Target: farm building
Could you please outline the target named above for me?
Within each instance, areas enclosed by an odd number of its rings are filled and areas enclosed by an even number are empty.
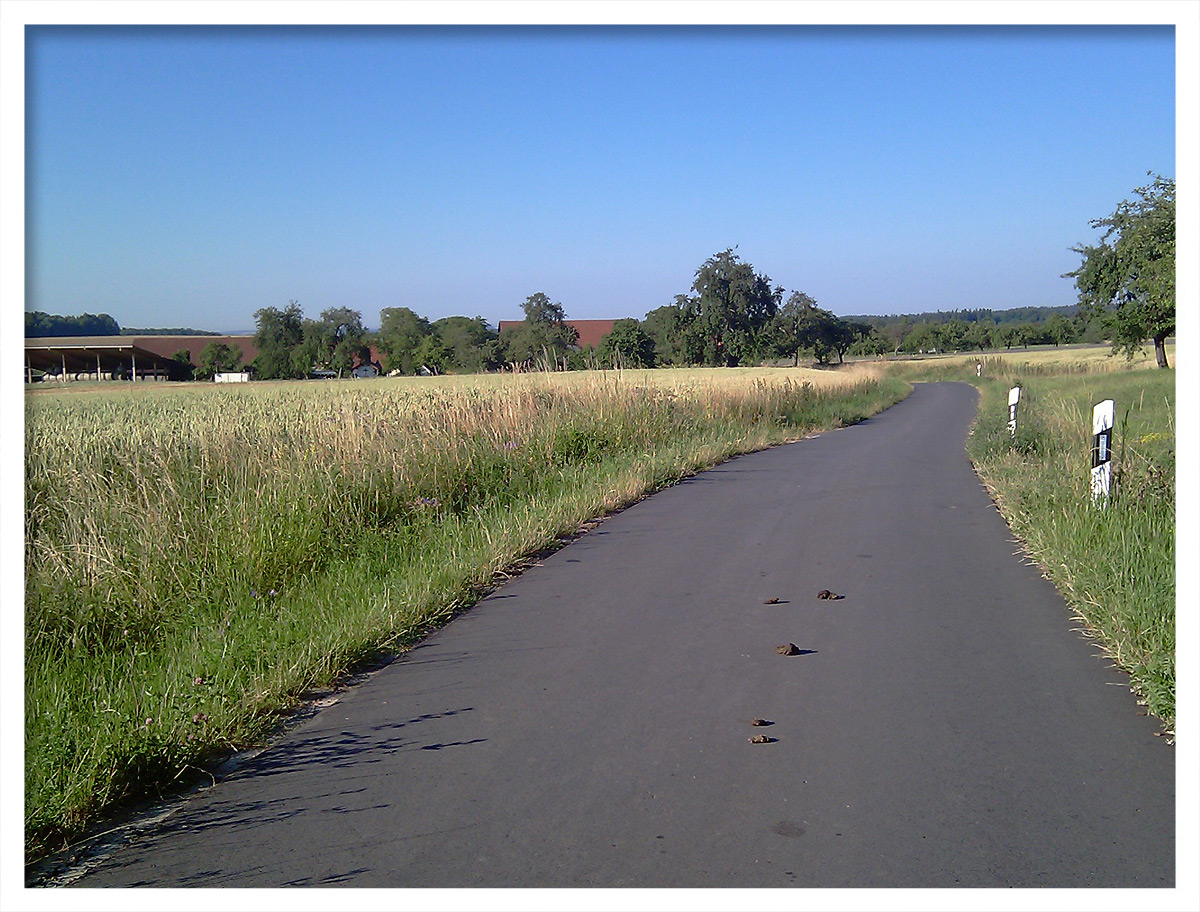
[[[224,344],[241,351],[241,360],[248,365],[259,353],[252,334],[244,335],[150,335],[128,337],[136,340],[142,347],[168,358],[172,357],[181,350],[189,352],[191,363],[196,364],[203,349],[210,343]]]
[[[178,348],[164,352],[165,346],[156,343],[165,338],[186,338],[193,347],[197,339],[203,339],[205,345],[210,340],[238,337],[152,337],[109,336],[31,338],[25,339],[25,378],[28,383],[36,372],[47,379],[62,380],[157,380],[180,379],[187,375],[185,366],[171,357]]]
[[[191,366],[196,366],[203,349],[211,343],[223,344],[241,352],[241,363],[249,365],[259,354],[253,335],[109,335],[91,336],[27,338],[25,342],[25,382],[36,380],[180,380],[189,378],[186,366],[175,358],[176,353],[187,351]],[[379,372],[378,353],[373,347],[370,353],[372,369]]]
[[[588,348],[597,348],[605,336],[611,332],[616,321],[612,319],[566,319],[565,324],[576,329],[578,335],[577,346],[580,350]],[[502,333],[508,328],[520,327],[524,321],[510,321],[500,320],[498,326],[498,332]]]

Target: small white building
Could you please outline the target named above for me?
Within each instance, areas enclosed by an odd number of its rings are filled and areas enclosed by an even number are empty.
[[[250,376],[248,372],[218,372],[214,374],[214,382],[219,383],[228,383],[249,382]]]

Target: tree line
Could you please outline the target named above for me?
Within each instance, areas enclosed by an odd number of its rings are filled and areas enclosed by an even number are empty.
[[[257,358],[245,366],[239,349],[214,341],[207,344],[196,359],[196,377],[248,367],[261,379],[342,376],[368,362],[382,373],[470,373],[502,370],[680,366],[715,366],[842,361],[847,356],[969,351],[1108,340],[1130,358],[1148,338],[1153,341],[1159,365],[1166,367],[1165,339],[1175,332],[1175,180],[1156,176],[1150,185],[1135,189],[1137,199],[1122,202],[1112,215],[1089,223],[1106,231],[1098,244],[1071,247],[1084,258],[1080,268],[1063,276],[1075,279],[1080,303],[1066,308],[1018,308],[1006,311],[968,310],[909,316],[839,318],[802,290],[786,291],[728,249],[712,255],[697,269],[689,292],[639,318],[620,319],[596,348],[580,349],[562,304],[537,291],[521,305],[525,319],[499,333],[482,317],[451,316],[432,321],[407,307],[383,308],[377,332],[365,329],[360,311],[341,306],[324,310],[317,319],[306,318],[295,299],[284,308],[266,307],[255,312]],[[26,335],[117,334],[121,330],[110,316],[57,317],[36,312],[26,314]],[[181,350],[175,359],[191,364],[190,353]]]
[[[528,368],[575,369],[616,367],[719,366],[813,362],[821,364],[841,363],[846,357],[943,351],[965,351],[1101,340],[1101,321],[1077,308],[1024,308],[1024,322],[1012,322],[1008,312],[983,310],[896,317],[838,317],[800,289],[789,294],[728,248],[708,258],[697,270],[689,293],[646,313],[643,319],[621,318],[596,348],[580,349],[563,305],[538,291],[521,304],[524,320],[498,333],[483,317],[452,316],[432,321],[407,307],[383,308],[378,332],[364,330],[360,312],[341,308],[326,310],[315,320],[306,319],[295,300],[285,308],[263,308],[255,313],[258,355],[252,366],[260,378],[306,377],[316,368],[340,376],[369,361],[374,347],[381,373],[466,373]]]
[[[674,302],[649,312],[644,319],[619,319],[597,348],[580,349],[562,304],[539,291],[522,302],[523,321],[498,333],[483,317],[452,316],[432,321],[407,307],[383,308],[377,332],[365,330],[360,312],[347,308],[328,308],[316,319],[305,318],[297,300],[283,308],[267,307],[255,312],[257,356],[250,366],[263,379],[308,377],[318,370],[342,377],[378,353],[377,368],[384,373],[482,372],[503,369],[580,369],[611,366],[648,367],[671,365],[735,366],[789,358],[793,363],[810,354],[822,363],[844,358],[854,341],[871,330],[867,324],[847,322],[818,307],[813,298],[797,291],[783,302],[783,291],[729,249],[712,256],[697,271],[690,294],[678,295]],[[217,363],[215,369],[233,369],[233,363]]]
[[[25,312],[25,338],[43,338],[77,336],[112,336],[119,335],[121,331],[117,321],[107,313],[101,314],[84,313],[77,316],[61,316],[38,311]]]

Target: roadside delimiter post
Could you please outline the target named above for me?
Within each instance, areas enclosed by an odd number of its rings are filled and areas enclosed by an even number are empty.
[[[1011,435],[1015,437],[1017,421],[1017,406],[1020,396],[1021,389],[1018,385],[1010,389],[1008,402],[1009,404],[1009,416],[1008,427]]]
[[[1111,489],[1111,473],[1112,432],[1114,417],[1114,400],[1108,399],[1096,405],[1093,410],[1093,434],[1091,480],[1092,502],[1106,503]]]

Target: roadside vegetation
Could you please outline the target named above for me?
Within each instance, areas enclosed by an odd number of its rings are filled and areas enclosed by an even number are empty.
[[[1087,632],[1130,677],[1130,686],[1150,713],[1162,720],[1165,734],[1173,736],[1175,723],[1175,613],[1176,603],[1175,370],[1156,370],[1157,352],[1147,344],[1131,359],[1113,356],[1103,349],[938,359],[896,366],[898,373],[911,379],[965,379],[978,384],[981,394],[979,414],[968,443],[968,453],[1004,518],[1029,555],[1061,592]],[[1114,490],[1105,506],[1093,502],[1090,484],[1093,406],[1106,399],[1115,400],[1115,422],[1113,442]],[[1008,392],[1013,386],[1021,386],[1016,435],[1008,429]],[[1173,363],[1174,345],[1164,346]],[[977,364],[982,364],[982,379],[976,379]]]
[[[79,838],[107,812],[130,800],[164,793],[232,751],[261,744],[305,694],[333,684],[357,668],[410,645],[470,604],[519,562],[575,533],[584,523],[731,456],[861,420],[904,397],[908,384],[865,366],[836,373],[801,369],[559,373],[292,384],[95,386],[32,392],[27,398],[25,440],[26,674],[25,678],[26,846],[30,860]]]

